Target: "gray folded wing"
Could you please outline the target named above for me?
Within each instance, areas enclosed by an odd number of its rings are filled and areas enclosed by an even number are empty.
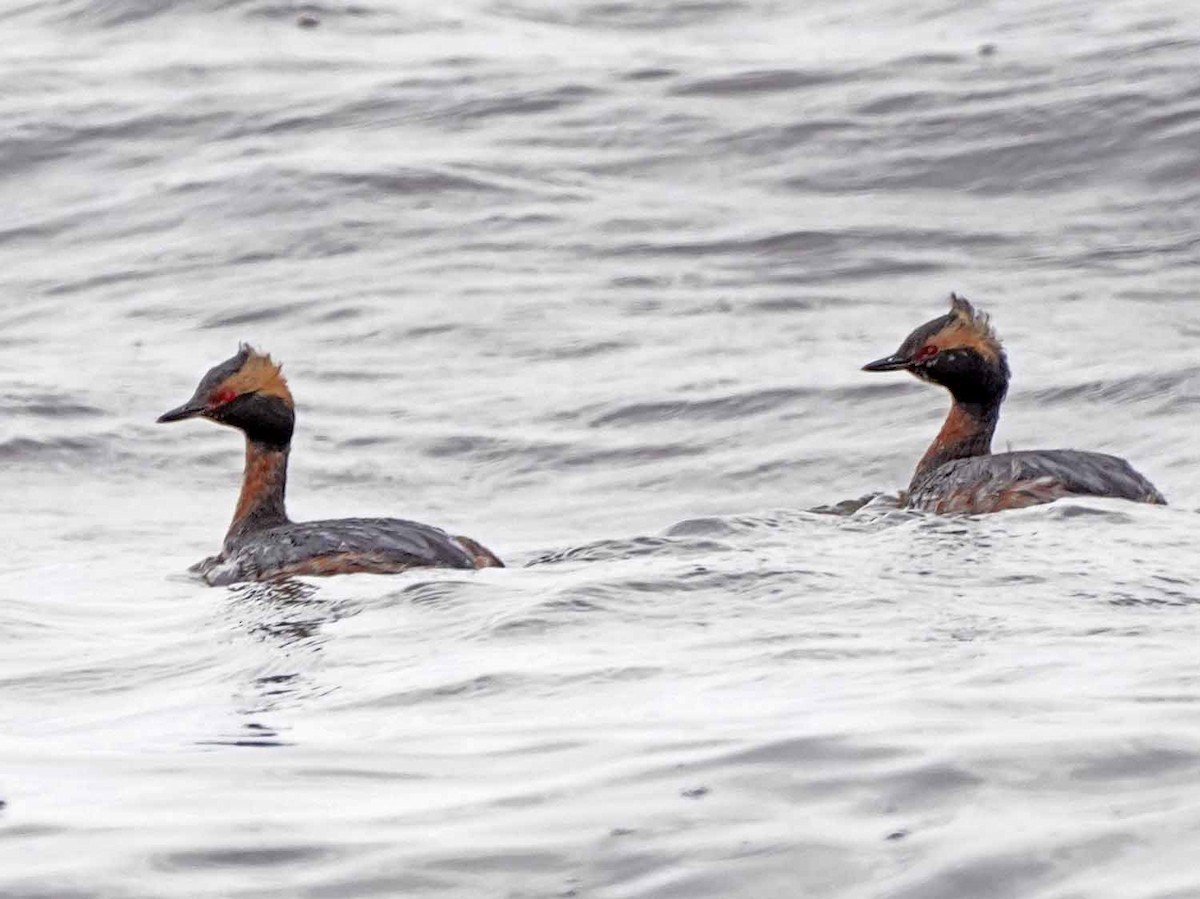
[[[447,533],[435,527],[401,519],[338,519],[334,520],[290,523],[250,534],[226,547],[219,564],[205,572],[206,579],[213,584],[252,580],[264,580],[296,574],[329,574],[354,571],[394,572],[413,567],[474,568],[476,563],[472,554]]]
[[[1038,504],[1073,494],[1121,498],[1139,502],[1165,504],[1165,500],[1155,487],[1124,460],[1107,454],[1069,450],[1045,450],[1007,453],[956,460],[941,466],[913,488],[908,499],[908,506],[939,512],[987,512]]]

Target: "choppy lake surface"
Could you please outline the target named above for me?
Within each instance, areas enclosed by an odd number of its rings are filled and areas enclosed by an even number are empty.
[[[0,514],[0,895],[15,897],[913,897],[1200,897],[1200,585],[1196,550],[1200,209],[1200,29],[1190,4],[936,3],[615,2],[283,3],[260,0],[42,0],[1,9],[0,458],[6,504]],[[242,455],[238,434],[202,423],[152,424],[245,339],[283,359],[299,409],[289,499],[295,518],[364,514],[409,516],[477,537],[510,561],[508,570],[349,577],[266,588],[207,589],[184,569],[217,547],[234,502]],[[989,310],[1007,344],[1015,376],[998,437],[1001,448],[1072,446],[1124,454],[1166,493],[1169,509],[1080,500],[974,520],[932,519],[876,503],[848,516],[804,510],[902,486],[945,411],[945,396],[908,378],[858,372],[941,308],[953,288]]]

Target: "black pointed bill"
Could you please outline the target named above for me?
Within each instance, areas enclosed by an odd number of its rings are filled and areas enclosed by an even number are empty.
[[[876,360],[867,364],[862,367],[862,371],[873,372],[882,372],[906,369],[910,366],[912,360],[905,356],[898,354],[893,355]]]
[[[179,406],[164,413],[157,418],[157,423],[166,423],[178,421],[198,416],[206,411],[206,407],[191,400]]]

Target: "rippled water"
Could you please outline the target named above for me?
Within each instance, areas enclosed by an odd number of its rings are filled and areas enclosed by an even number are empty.
[[[828,2],[800,6],[761,0],[296,4],[266,0],[19,0],[1,9],[0,462],[5,481],[0,576],[0,893],[8,897],[905,897],[935,899],[1200,896],[1200,676],[1196,537],[1200,215],[1200,29],[1191,4]],[[206,589],[183,572],[220,543],[242,463],[238,435],[200,423],[153,425],[244,338],[282,358],[300,409],[289,496],[295,517],[401,514],[475,536],[510,561],[510,569],[341,578],[274,588]],[[953,288],[988,308],[1007,342],[1015,378],[998,436],[1002,447],[1076,446],[1126,455],[1166,493],[1169,509],[1082,500],[972,520],[918,517],[876,502],[849,516],[803,511],[902,485],[945,410],[944,396],[907,378],[858,372],[941,308]]]

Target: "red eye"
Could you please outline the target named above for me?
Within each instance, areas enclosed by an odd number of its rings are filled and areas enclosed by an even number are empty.
[[[915,362],[923,362],[931,359],[938,354],[939,348],[934,345],[930,344],[924,346],[917,352],[913,358]]]
[[[237,397],[237,393],[232,389],[227,387],[221,389],[209,397],[208,404],[208,408],[216,408],[224,405],[232,401]]]

